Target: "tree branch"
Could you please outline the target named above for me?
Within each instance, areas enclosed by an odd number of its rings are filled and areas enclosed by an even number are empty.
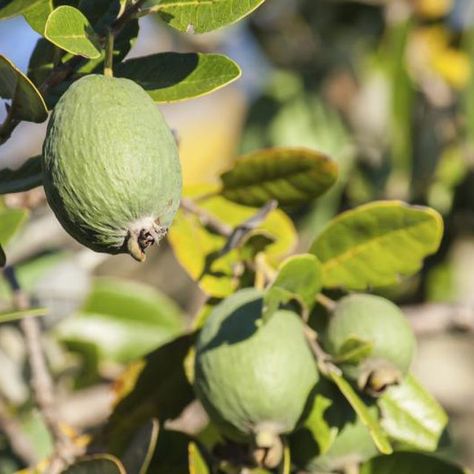
[[[0,431],[2,431],[6,437],[12,450],[19,459],[29,466],[35,465],[38,461],[36,453],[32,446],[30,441],[23,432],[21,427],[15,418],[10,415],[3,401],[0,398]]]
[[[20,321],[20,326],[24,335],[31,375],[31,383],[34,401],[43,418],[45,424],[53,439],[55,449],[48,472],[52,474],[59,473],[67,464],[73,460],[77,450],[75,446],[62,430],[60,421],[56,411],[56,403],[52,379],[48,370],[41,343],[41,332],[38,319],[34,317],[26,317]],[[3,274],[12,291],[14,307],[19,310],[28,310],[30,306],[28,297],[21,289],[13,267],[4,267]]]

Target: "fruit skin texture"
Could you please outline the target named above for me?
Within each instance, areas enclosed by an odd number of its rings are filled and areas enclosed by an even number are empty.
[[[162,237],[173,219],[179,205],[182,184],[180,166],[176,142],[162,115],[146,92],[132,80],[95,75],[88,75],[72,84],[56,105],[50,120],[43,148],[43,164],[44,186],[48,202],[65,230],[82,244],[96,251],[114,254],[130,252],[137,260],[144,260],[144,249]]]
[[[354,294],[342,298],[338,303],[329,321],[325,343],[326,348],[333,356],[340,354],[346,339],[353,337],[372,343],[372,351],[368,358],[357,364],[343,364],[341,368],[347,377],[358,382],[359,388],[364,389],[368,384],[383,380],[383,384],[389,385],[400,382],[403,377],[407,374],[414,356],[416,341],[413,333],[401,310],[390,301],[378,296],[363,294]],[[377,387],[371,387],[376,391]]]
[[[207,320],[198,338],[195,365],[195,391],[210,417],[224,435],[237,441],[247,441],[292,431],[297,424],[306,406],[309,396],[319,377],[315,362],[304,337],[302,321],[298,315],[290,311],[282,310],[275,312],[268,322],[259,326],[262,309],[262,293],[254,289],[245,289],[234,294],[216,307]]]

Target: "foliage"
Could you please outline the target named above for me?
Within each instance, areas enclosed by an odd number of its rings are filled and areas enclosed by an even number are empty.
[[[389,139],[380,123],[373,124],[371,140],[379,146],[381,165],[355,160],[354,146],[364,155],[364,143],[350,143],[348,127],[357,135],[358,123],[351,122],[343,100],[326,91],[328,99],[322,99],[322,82],[313,87],[311,81],[324,76],[321,65],[309,64],[296,53],[280,58],[280,49],[292,48],[285,28],[272,35],[256,22],[263,47],[273,51],[275,64],[286,61],[309,77],[304,81],[282,72],[250,111],[242,148],[247,151],[210,183],[184,187],[181,205],[166,240],[181,268],[206,297],[190,328],[180,307],[152,286],[123,278],[87,277],[85,295],[57,321],[45,318],[47,353],[62,353],[62,366],[50,365],[64,392],[112,381],[114,402],[110,416],[87,439],[62,426],[78,450],[65,473],[144,474],[154,472],[201,474],[241,472],[291,474],[299,468],[335,470],[359,467],[361,474],[463,472],[457,464],[439,457],[446,439],[447,413],[412,373],[376,395],[363,393],[341,369],[348,364],[357,366],[369,358],[374,346],[354,336],[334,355],[321,337],[339,299],[349,292],[385,292],[393,297],[403,281],[421,281],[442,245],[445,221],[451,238],[456,188],[470,173],[460,156],[460,142],[443,151],[435,165],[417,153],[417,138],[410,133],[417,86],[427,94],[424,76],[404,63],[408,48],[438,38],[438,50],[429,56],[429,70],[450,90],[466,87],[467,113],[472,114],[473,87],[464,76],[446,69],[446,60],[454,55],[450,43],[432,34],[418,35],[417,15],[433,18],[431,10],[413,10],[412,16],[386,25],[380,54],[372,54],[364,72],[369,78],[383,77],[392,90],[388,107]],[[139,34],[139,17],[150,15],[180,34],[206,33],[240,21],[263,4],[264,0],[181,1],[85,0],[0,0],[0,20],[22,16],[41,37],[32,53],[26,75],[5,56],[0,55],[0,97],[6,101],[7,115],[0,127],[0,145],[7,141],[21,121],[44,123],[60,97],[76,79],[101,72],[134,80],[157,103],[173,103],[197,98],[229,85],[241,77],[240,65],[226,55],[207,52],[164,52],[124,59]],[[271,449],[256,438],[246,442],[231,441],[206,417],[196,429],[183,429],[183,421],[196,404],[194,363],[196,342],[214,307],[242,288],[257,287],[263,296],[256,331],[263,330],[282,307],[301,317],[302,334],[322,377],[309,396],[294,433],[282,433],[277,468],[265,461]],[[14,298],[0,312],[0,324],[34,319],[46,315],[54,303],[18,306],[18,294],[32,291],[38,275],[29,266],[41,265],[41,280],[47,275],[38,252],[15,261],[15,237],[22,226],[25,234],[31,231],[28,207],[8,204],[12,194],[28,192],[43,185],[40,157],[34,155],[17,168],[0,169],[0,262]],[[329,13],[320,16],[307,0],[296,37],[313,28],[331,41],[334,37],[324,24]],[[358,423],[369,444],[370,459],[362,458],[344,435],[346,426]],[[9,414],[31,414],[31,400],[3,393],[0,386],[0,409],[5,398]],[[54,453],[49,456],[28,472],[46,472]],[[298,467],[301,449],[313,464]],[[373,11],[391,7],[378,5],[365,14],[372,19]],[[84,264],[79,250],[72,266]],[[170,281],[175,277],[165,268],[158,268]],[[246,384],[229,376],[229,384]],[[472,136],[473,120],[465,125]],[[299,435],[307,444],[297,445]],[[256,455],[263,448],[263,459]]]

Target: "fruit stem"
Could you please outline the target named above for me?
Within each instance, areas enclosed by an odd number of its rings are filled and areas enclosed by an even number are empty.
[[[114,35],[110,27],[107,32],[106,45],[105,57],[104,64],[104,75],[107,77],[113,77],[113,62],[114,40]]]

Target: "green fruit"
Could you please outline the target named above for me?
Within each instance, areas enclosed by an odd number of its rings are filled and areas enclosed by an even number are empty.
[[[314,398],[310,412],[302,427],[290,436],[290,447],[292,460],[296,466],[309,472],[324,472],[342,469],[346,466],[364,462],[379,453],[367,428],[357,416],[352,408],[336,389],[318,390],[318,395]],[[373,404],[369,409],[373,417],[378,418],[378,408]]]
[[[339,301],[329,321],[325,341],[326,349],[337,359],[346,351],[348,341],[360,340],[369,343],[371,347],[370,354],[360,361],[343,363],[341,367],[344,373],[348,378],[357,381],[359,388],[374,396],[380,395],[388,386],[399,383],[407,373],[409,369],[414,356],[416,341],[413,333],[401,310],[394,304],[382,297],[364,294],[354,294],[343,298]]]
[[[132,80],[96,75],[89,75],[75,82],[57,103],[50,120],[43,149],[43,164],[44,186],[48,202],[65,230],[82,244],[96,251],[114,254],[128,253],[141,262],[145,258],[144,249],[162,238],[173,219],[179,205],[181,190],[181,174],[177,148],[174,138],[162,115],[146,92]]]
[[[279,310],[264,325],[261,320],[262,308],[262,293],[253,289],[244,289],[228,298],[214,309],[202,329],[198,339],[195,363],[195,391],[210,417],[224,435],[237,441],[253,441],[257,447],[276,448],[279,441],[279,434],[291,432],[300,420],[311,392],[319,377],[312,354],[306,342],[300,317],[291,311]]]

